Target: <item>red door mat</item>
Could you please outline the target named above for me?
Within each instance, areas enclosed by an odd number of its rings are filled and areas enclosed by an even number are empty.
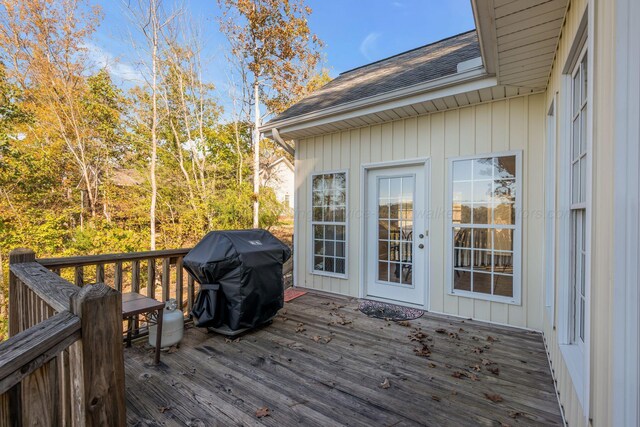
[[[297,298],[307,293],[306,291],[301,290],[290,287],[291,288],[287,288],[284,292],[284,300],[285,302],[289,302],[296,298]]]

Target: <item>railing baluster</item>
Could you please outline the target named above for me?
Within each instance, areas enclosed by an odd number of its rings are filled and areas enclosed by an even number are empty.
[[[155,262],[157,261],[153,258],[149,258],[147,268],[148,268],[147,289],[147,296],[150,298],[155,298],[155,289],[156,267]]]
[[[183,311],[183,257],[178,257],[176,261],[176,300],[180,311]]]
[[[103,263],[100,263],[96,265],[96,282],[99,283],[104,283],[105,272],[104,265]]]
[[[131,292],[139,292],[140,288],[140,263],[138,260],[134,260],[131,264]]]
[[[75,275],[74,282],[76,286],[82,287],[84,284],[84,268],[81,266],[79,266],[75,268]]]
[[[123,270],[121,261],[119,261],[115,263],[114,272],[114,285],[115,289],[121,292],[122,292],[122,276]]]
[[[194,280],[191,275],[188,275],[187,284],[187,302],[188,300],[187,308],[187,315],[189,315],[193,307],[194,299]]]
[[[170,282],[170,258],[163,258],[162,269],[162,301],[165,301],[169,300]]]

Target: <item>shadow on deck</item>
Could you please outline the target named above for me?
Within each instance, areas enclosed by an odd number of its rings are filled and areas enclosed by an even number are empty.
[[[125,350],[127,415],[129,425],[185,425],[196,426],[239,425],[305,426],[362,425],[370,426],[415,425],[562,425],[562,419],[541,335],[537,333],[426,313],[422,318],[410,321],[410,325],[369,318],[357,311],[357,300],[308,294],[289,302],[271,325],[245,335],[238,342],[195,328],[188,329],[180,348],[172,353],[163,352],[160,367],[151,366],[153,351],[141,344]],[[432,353],[427,358],[415,351],[423,348],[415,328],[428,337],[422,339]],[[270,415],[259,419],[255,411],[265,406]]]

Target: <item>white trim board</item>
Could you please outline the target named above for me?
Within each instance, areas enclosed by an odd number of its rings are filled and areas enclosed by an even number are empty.
[[[617,0],[616,5],[616,34],[615,94],[614,187],[614,213],[613,278],[612,373],[613,395],[611,401],[612,425],[625,426],[640,425],[640,392],[638,388],[640,377],[638,362],[640,355],[640,318],[638,314],[640,277],[638,261],[640,257],[640,216],[639,212],[640,194],[640,43],[640,3],[636,0]]]

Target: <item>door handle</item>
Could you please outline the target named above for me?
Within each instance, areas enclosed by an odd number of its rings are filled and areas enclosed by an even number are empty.
[[[419,249],[423,249],[424,248],[424,244],[419,244],[418,247]]]

